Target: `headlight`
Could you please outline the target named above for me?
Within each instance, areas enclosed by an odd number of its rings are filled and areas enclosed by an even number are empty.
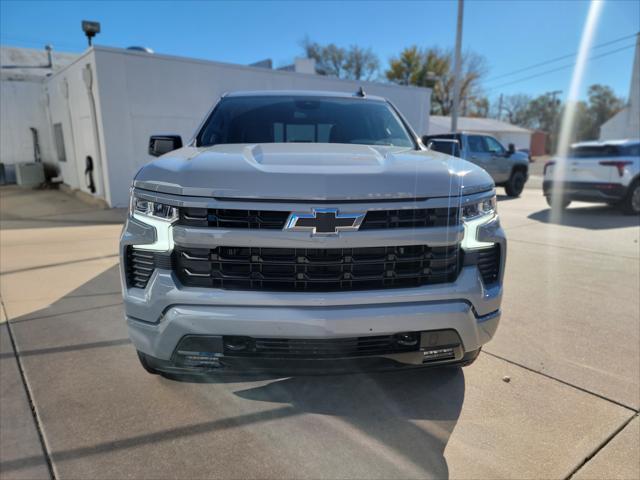
[[[138,214],[170,222],[174,222],[178,217],[178,208],[168,205],[139,198],[132,194],[130,205],[130,215]]]
[[[492,198],[466,205],[461,208],[461,214],[462,218],[465,222],[487,216],[494,216],[497,212],[497,203],[496,198],[494,195]]]
[[[464,231],[464,237],[462,243],[463,249],[468,250],[490,247],[494,244],[477,240],[478,232],[478,228],[483,225],[494,219],[497,213],[497,203],[495,195],[493,197],[477,202],[467,204],[461,207],[461,216],[463,221]]]

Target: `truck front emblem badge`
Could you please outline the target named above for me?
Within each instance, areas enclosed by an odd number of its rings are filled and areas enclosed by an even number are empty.
[[[304,213],[291,213],[284,228],[285,231],[304,231],[311,232],[312,235],[336,235],[342,231],[354,231],[358,230],[364,219],[366,213],[351,213],[339,214],[337,209],[314,209],[312,214]]]

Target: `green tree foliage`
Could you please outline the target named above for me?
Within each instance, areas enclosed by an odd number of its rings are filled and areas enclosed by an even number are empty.
[[[526,95],[511,95],[503,98],[502,112],[501,119],[506,114],[506,120],[513,124],[532,129],[537,129],[547,133],[548,146],[551,151],[555,150],[563,111],[565,107],[552,93],[546,93],[533,99]],[[593,140],[598,139],[600,127],[624,106],[623,102],[613,91],[609,86],[595,84],[588,87],[588,101],[581,101],[576,104],[575,123],[572,137],[574,141]]]
[[[432,114],[449,115],[453,104],[453,86],[454,82],[453,67],[453,54],[451,50],[444,50],[437,47],[422,49],[414,45],[403,50],[398,57],[392,58],[385,73],[388,80],[403,85],[413,85],[432,88]],[[488,100],[481,94],[480,81],[487,71],[485,58],[473,52],[465,52],[462,57],[461,105],[462,115],[486,115],[488,111]]]
[[[588,105],[586,113],[590,127],[584,131],[579,139],[596,139],[599,137],[600,127],[623,108],[624,104],[623,100],[615,95],[614,91],[608,86],[597,84],[589,86],[588,93]]]
[[[347,48],[339,47],[332,43],[325,45],[313,42],[307,38],[302,41],[302,47],[307,58],[315,59],[316,65],[316,72],[321,75],[326,75],[355,80],[369,80],[375,77],[379,69],[379,59],[370,48],[364,48],[354,45]]]

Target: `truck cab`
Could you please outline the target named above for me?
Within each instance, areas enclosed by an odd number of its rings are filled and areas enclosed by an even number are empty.
[[[526,154],[521,152],[516,152],[512,144],[507,149],[493,136],[471,133],[458,133],[454,134],[427,135],[422,137],[424,145],[442,153],[452,154],[451,146],[444,142],[444,140],[456,140],[459,147],[454,151],[459,152],[459,157],[481,167],[490,174],[497,186],[504,186],[507,196],[516,197],[520,195],[528,178],[528,158]],[[441,150],[442,146],[446,150]]]

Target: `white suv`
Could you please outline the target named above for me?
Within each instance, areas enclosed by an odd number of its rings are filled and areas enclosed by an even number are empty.
[[[634,214],[640,213],[640,140],[618,140],[602,142],[585,142],[572,144],[567,158],[554,158],[545,165],[544,172],[543,192],[550,206],[556,202],[563,208],[567,207],[572,200],[591,202],[602,202],[621,206],[625,213]]]

